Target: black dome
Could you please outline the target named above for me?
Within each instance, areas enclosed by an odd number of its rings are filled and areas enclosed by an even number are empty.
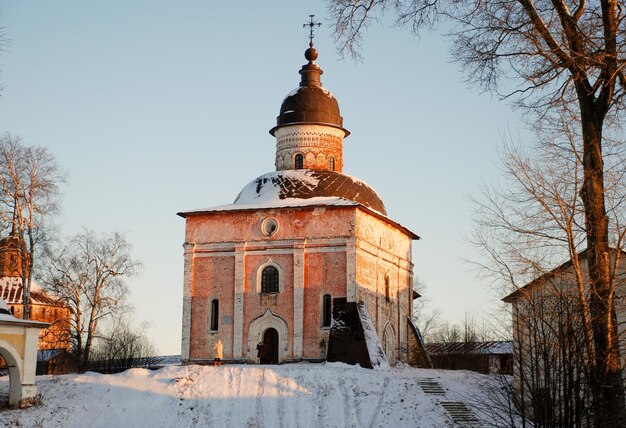
[[[343,120],[341,116],[338,103],[330,91],[322,87],[320,77],[323,72],[319,66],[313,63],[317,56],[317,51],[311,46],[305,53],[305,57],[309,62],[303,66],[299,72],[301,76],[300,86],[288,94],[281,104],[280,113],[277,119],[277,125],[270,130],[270,134],[275,135],[275,131],[280,127],[293,124],[317,124],[333,126],[344,131],[347,137],[350,132],[343,128]]]
[[[301,123],[330,125],[338,128],[343,129],[343,119],[340,114],[338,102],[330,92],[321,86],[300,86],[286,97],[281,105],[279,116],[277,118],[277,126],[270,131],[273,135],[275,130],[281,126]],[[349,132],[344,130],[347,136]]]

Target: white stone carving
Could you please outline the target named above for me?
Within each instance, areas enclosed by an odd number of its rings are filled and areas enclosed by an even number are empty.
[[[234,303],[233,338],[233,358],[242,358],[243,334],[243,304],[245,284],[245,246],[243,247],[237,247],[235,250],[235,284]]]
[[[278,332],[279,340],[278,358],[279,363],[285,360],[288,355],[288,326],[284,319],[272,313],[271,309],[268,309],[262,316],[258,317],[251,321],[248,331],[248,336],[247,357],[248,361],[256,363],[260,362],[257,356],[257,344],[263,341],[263,335],[266,330],[273,327]]]
[[[303,322],[304,300],[304,271],[305,265],[304,251],[305,243],[298,245],[294,245],[293,263],[294,279],[293,285],[294,287],[294,323],[293,327],[294,331],[294,337],[293,350],[294,358],[301,358],[303,349]]]
[[[340,172],[342,167],[342,143],[344,135],[344,131],[330,126],[318,125],[292,125],[280,128],[275,132],[276,140],[276,157],[275,164],[278,170],[294,168],[293,159],[296,153],[302,153],[305,157],[304,168],[319,169],[330,169],[327,160],[329,156],[335,157],[335,171]],[[289,156],[289,162],[286,160]]]
[[[270,258],[265,262],[256,268],[256,293],[262,293],[262,273],[265,268],[269,266],[273,266],[278,270],[279,278],[279,293],[284,291],[284,274],[282,269],[279,264],[275,262]],[[278,255],[283,252],[277,252]]]

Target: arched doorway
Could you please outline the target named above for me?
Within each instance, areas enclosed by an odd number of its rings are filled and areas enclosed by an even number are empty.
[[[265,357],[261,361],[262,364],[278,364],[279,360],[279,335],[276,329],[272,328],[268,328],[263,335],[263,342],[265,346],[266,352]]]
[[[385,328],[383,336],[383,340],[385,353],[388,361],[391,366],[394,366],[396,363],[396,355],[395,336],[394,331],[392,326],[389,322]]]
[[[284,319],[272,313],[268,308],[265,313],[251,321],[248,331],[248,343],[247,354],[250,362],[255,363],[263,363],[268,364],[269,357],[265,356],[261,359],[261,354],[265,354],[265,335],[268,330],[273,329],[277,334],[273,337],[277,338],[277,355],[274,359],[275,363],[279,363],[288,358],[288,326]],[[259,345],[264,343],[262,352],[259,352]],[[275,333],[267,333],[271,335]]]

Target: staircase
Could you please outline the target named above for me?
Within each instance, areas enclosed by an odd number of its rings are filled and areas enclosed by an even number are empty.
[[[480,421],[473,412],[463,401],[450,401],[438,400],[438,402],[446,411],[452,420],[455,427],[466,428],[479,428],[483,427]],[[425,394],[442,397],[445,397],[446,391],[444,387],[437,381],[433,378],[421,378],[417,380],[417,384]]]

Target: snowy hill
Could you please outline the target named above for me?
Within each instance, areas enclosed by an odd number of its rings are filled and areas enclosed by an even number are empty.
[[[454,422],[449,403],[465,402],[471,416],[486,417],[485,411],[494,409],[485,398],[501,390],[497,378],[470,372],[404,368],[384,370],[370,370],[338,363],[320,364],[294,364],[275,366],[228,365],[220,367],[198,366],[171,366],[155,371],[134,368],[118,375],[87,374],[56,376],[39,376],[37,380],[43,404],[26,410],[6,409],[0,412],[0,425],[27,427],[230,427],[431,427],[470,426]],[[0,392],[8,391],[8,377],[0,377]],[[482,421],[471,426],[493,426],[493,423]]]

